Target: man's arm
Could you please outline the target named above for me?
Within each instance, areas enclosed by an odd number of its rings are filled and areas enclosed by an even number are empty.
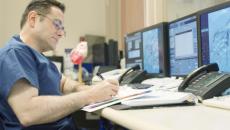
[[[68,94],[73,92],[77,92],[91,88],[89,86],[85,85],[82,84],[69,78],[64,76],[63,74],[62,77],[61,82],[60,89],[63,94]]]
[[[8,102],[11,107],[15,113],[19,120],[23,126],[28,126],[41,124],[48,123],[55,121],[64,117],[86,105],[94,102],[101,101],[109,99],[111,99],[111,96],[116,94],[118,89],[117,85],[109,82],[105,82],[99,86],[96,86],[91,89],[84,91],[83,91],[76,93],[72,93],[67,95],[61,96],[38,96],[38,89],[32,86],[24,79],[17,81],[11,90],[8,98]]]

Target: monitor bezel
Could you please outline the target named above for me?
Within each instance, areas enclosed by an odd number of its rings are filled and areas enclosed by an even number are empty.
[[[189,74],[185,75],[173,75],[171,74],[171,70],[170,55],[170,39],[169,32],[170,24],[172,24],[188,18],[193,17],[195,16],[196,18],[197,34],[197,47],[198,51],[197,49],[198,56],[197,54],[198,61],[198,65],[197,67],[201,66],[200,65],[199,60],[200,62],[199,51],[200,46],[199,41],[198,26],[199,25],[198,22],[198,12],[194,12],[194,13],[181,17],[172,21],[168,23],[168,38],[169,52],[168,51],[169,55],[169,59],[168,57],[169,61],[169,76],[172,77],[172,76],[175,77],[173,76],[178,77],[183,77],[183,78],[187,76]],[[195,67],[194,71],[196,69]]]
[[[147,74],[151,77],[168,77],[169,75],[169,55],[168,51],[169,52],[168,35],[168,23],[166,22],[162,22],[157,24],[156,24],[145,28],[141,30],[142,34],[141,32],[142,38],[142,46],[143,46],[144,45],[143,40],[143,33],[150,30],[159,28],[161,30],[160,34],[162,41],[162,43],[160,43],[162,47],[160,48],[162,52],[162,56],[160,61],[162,61],[164,62],[160,64],[164,65],[161,67],[160,65],[160,67],[162,70],[162,72],[158,73],[149,73]],[[144,71],[144,60],[142,60],[143,69]],[[144,52],[144,48],[142,47],[142,48]],[[144,57],[144,53],[143,52],[143,57]]]
[[[199,66],[200,66],[204,65],[202,57],[202,49],[201,34],[201,15],[211,13],[225,8],[230,7],[230,1],[229,1],[216,5],[213,6],[199,11],[197,13],[197,19],[198,27],[197,32],[198,30],[197,34],[198,32],[198,38],[199,48],[198,52],[199,56]]]

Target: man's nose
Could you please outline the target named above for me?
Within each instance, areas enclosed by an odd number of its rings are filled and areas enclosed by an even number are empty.
[[[66,32],[65,31],[60,29],[59,31],[58,29],[58,35],[59,37],[63,37],[64,36],[65,37],[66,36]]]

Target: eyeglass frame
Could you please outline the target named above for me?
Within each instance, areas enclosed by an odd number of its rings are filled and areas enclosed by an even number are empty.
[[[37,12],[37,14],[43,16],[45,18],[46,18],[51,21],[57,31],[61,31],[59,30],[63,31],[64,35],[65,36],[66,36],[66,32],[64,26],[62,24],[61,20],[57,19],[53,19],[49,17],[48,16],[41,13]]]

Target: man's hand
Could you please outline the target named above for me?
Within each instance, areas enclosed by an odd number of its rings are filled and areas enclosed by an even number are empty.
[[[86,85],[84,85],[78,82],[66,77],[63,75],[62,76],[60,89],[63,94],[69,94],[74,92],[78,92],[89,89],[90,87]]]
[[[105,80],[95,85],[93,85],[92,84],[91,89],[87,90],[89,92],[90,102],[93,103],[102,101],[110,99],[117,94],[117,93],[119,89],[119,84],[117,80]]]

